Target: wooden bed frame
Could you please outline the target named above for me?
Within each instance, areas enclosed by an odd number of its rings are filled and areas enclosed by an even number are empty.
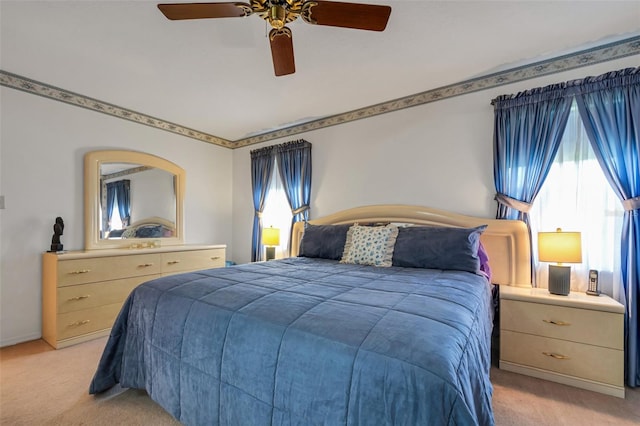
[[[488,254],[492,273],[492,283],[501,285],[524,286],[531,284],[531,258],[529,234],[526,225],[521,221],[488,219],[462,215],[442,210],[410,205],[371,205],[345,210],[320,218],[311,220],[307,223],[318,225],[325,224],[369,223],[386,222],[401,224],[426,225],[452,227],[473,227],[483,225],[489,225],[480,238]],[[304,229],[304,222],[297,222],[293,228],[291,246],[291,256],[297,256]]]

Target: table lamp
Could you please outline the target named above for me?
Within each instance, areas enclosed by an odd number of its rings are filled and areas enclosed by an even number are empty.
[[[557,265],[549,265],[548,290],[551,294],[562,295],[568,295],[570,292],[570,266],[563,266],[562,263],[582,263],[581,242],[581,236],[580,232],[564,232],[559,228],[554,232],[542,232],[538,233],[538,248],[539,260],[545,262],[556,262]]]
[[[280,229],[271,227],[263,229],[262,238],[262,244],[266,246],[266,259],[267,261],[275,259],[275,254],[276,248],[280,243]]]

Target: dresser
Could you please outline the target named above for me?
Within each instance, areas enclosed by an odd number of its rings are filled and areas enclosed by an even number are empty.
[[[551,295],[547,289],[500,286],[500,368],[502,369],[624,398],[624,306],[606,295],[590,296],[580,292],[572,292],[567,296]]]
[[[122,249],[81,251],[61,253],[43,253],[42,302],[42,338],[56,349],[107,335],[125,300],[133,289],[142,283],[158,277],[179,273],[225,266],[226,245],[215,245],[197,246],[184,245],[139,249]]]

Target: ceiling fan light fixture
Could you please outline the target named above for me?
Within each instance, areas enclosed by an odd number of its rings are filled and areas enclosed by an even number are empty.
[[[268,20],[271,26],[276,29],[280,29],[284,27],[286,20],[287,13],[284,7],[280,5],[272,5],[269,10]]]

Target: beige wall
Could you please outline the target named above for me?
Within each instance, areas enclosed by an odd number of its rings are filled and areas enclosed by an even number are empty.
[[[185,235],[186,243],[232,243],[231,181],[232,151],[170,133],[12,89],[1,87],[0,92],[1,133],[0,142],[0,194],[5,196],[6,208],[0,211],[0,346],[39,338],[41,331],[41,253],[49,249],[55,217],[62,216],[66,224],[62,241],[66,250],[84,249],[83,204],[83,157],[86,152],[98,149],[127,149],[147,152],[169,159],[186,170]]]
[[[233,239],[234,243],[230,258],[239,263],[249,262],[253,213],[250,176],[250,149],[304,137],[312,144],[313,164],[311,214],[312,218],[359,205],[391,203],[418,204],[483,217],[493,217],[495,213],[493,174],[493,108],[489,102],[498,95],[514,93],[524,90],[638,65],[638,56],[635,56],[462,96],[448,99],[367,119],[319,130],[233,151]]]
[[[98,149],[130,149],[148,152],[169,159],[187,171],[185,214],[187,243],[225,243],[229,245],[228,258],[239,263],[249,262],[253,212],[250,177],[250,151],[261,145],[230,150],[15,90],[2,87],[0,91],[0,194],[5,196],[6,208],[0,211],[0,346],[38,338],[41,332],[41,253],[49,248],[55,216],[62,216],[66,222],[62,243],[67,250],[83,249],[83,209],[82,158],[87,151]],[[636,56],[433,103],[271,142],[262,146],[304,137],[313,144],[313,181],[311,216],[316,217],[358,205],[385,203],[419,204],[474,215],[492,217],[495,211],[492,160],[493,111],[489,102],[494,96],[638,65]]]

